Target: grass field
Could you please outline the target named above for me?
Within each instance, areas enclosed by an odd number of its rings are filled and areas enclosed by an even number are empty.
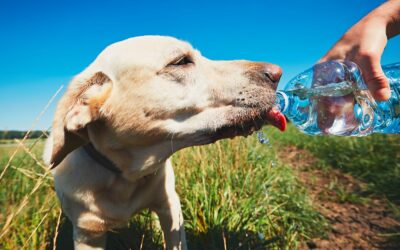
[[[288,133],[280,133],[272,128],[266,128],[266,134],[270,141],[270,145],[259,144],[255,136],[221,141],[212,145],[185,149],[175,154],[173,160],[177,183],[177,188],[182,202],[189,249],[296,249],[311,237],[322,237],[329,229],[329,225],[311,201],[306,186],[298,180],[296,171],[279,159],[276,152],[289,145],[307,150],[319,160],[314,167],[328,170],[332,167],[341,169],[368,183],[367,192],[387,198],[394,211],[399,211],[400,163],[395,162],[399,158],[400,146],[396,137],[379,135],[366,138],[348,138],[310,137],[297,133],[293,127],[289,127]],[[53,249],[55,242],[58,249],[71,249],[72,244],[71,226],[62,214],[53,190],[51,177],[40,159],[43,143],[42,139],[28,141],[22,146],[0,141],[0,224],[0,249]],[[134,216],[126,229],[110,232],[108,244],[109,249],[162,249],[162,238],[156,218],[146,210]],[[13,156],[16,147],[19,151]]]
[[[301,149],[305,149],[313,154],[318,160],[318,167],[328,169],[332,167],[339,169],[354,176],[368,184],[368,191],[386,198],[391,202],[398,205],[400,204],[400,137],[396,135],[387,135],[375,134],[371,136],[359,138],[349,138],[329,136],[323,137],[313,137],[298,133],[293,126],[289,126],[289,130],[282,134],[274,133],[271,134],[273,140],[278,140],[282,146],[294,145]]]

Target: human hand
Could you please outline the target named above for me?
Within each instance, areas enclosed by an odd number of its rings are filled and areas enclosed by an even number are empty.
[[[380,62],[383,51],[387,43],[386,28],[386,24],[381,18],[371,17],[367,16],[345,33],[341,39],[323,56],[319,62],[341,59],[355,62],[359,67],[362,73],[364,80],[375,99],[379,101],[387,100],[390,96],[390,90],[388,81],[382,70]]]
[[[348,30],[342,37],[319,61],[319,63],[330,60],[347,60],[355,62],[359,67],[363,75],[364,80],[373,96],[376,100],[381,101],[387,100],[390,96],[390,89],[388,80],[384,74],[381,67],[380,60],[388,39],[400,33],[400,0],[392,0],[383,4],[374,10]]]

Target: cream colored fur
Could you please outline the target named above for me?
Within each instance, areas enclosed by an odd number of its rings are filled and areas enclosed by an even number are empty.
[[[110,45],[81,73],[74,78],[59,103],[55,115],[51,136],[46,144],[44,158],[53,169],[56,191],[64,211],[74,225],[74,240],[76,249],[104,249],[107,230],[124,225],[134,213],[148,207],[158,215],[164,234],[167,249],[186,249],[185,235],[179,198],[175,190],[174,172],[169,157],[176,151],[185,147],[210,143],[220,139],[240,134],[246,135],[262,125],[248,126],[272,106],[277,82],[271,80],[267,73],[271,71],[280,73],[280,69],[274,65],[244,61],[213,61],[204,57],[187,43],[170,37],[144,36],[129,39]],[[98,151],[109,158],[123,172],[119,175],[111,172],[89,157],[81,146],[90,141]],[[247,126],[244,132],[235,131],[241,126]]]

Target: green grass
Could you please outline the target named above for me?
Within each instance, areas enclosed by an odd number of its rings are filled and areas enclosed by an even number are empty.
[[[298,133],[293,126],[289,126],[288,131],[281,134],[271,131],[270,135],[275,142],[285,146],[290,145],[294,145],[299,148],[308,150],[317,158],[319,167],[326,168],[332,167],[337,168],[352,175],[368,184],[367,191],[385,198],[397,205],[400,205],[400,137],[396,135],[387,135],[375,134],[367,137],[357,138],[325,136],[309,136]]]
[[[279,163],[274,149],[258,143],[254,137],[246,140],[242,139],[220,142],[214,145],[189,149],[176,155],[173,160],[177,167],[176,172],[178,184],[178,191],[181,195],[186,221],[186,227],[190,235],[189,240],[197,249],[223,249],[223,234],[227,239],[227,245],[229,249],[236,249],[240,247],[254,249],[261,246],[275,246],[292,249],[298,245],[300,240],[322,232],[323,228],[323,219],[313,208],[308,200],[305,188],[297,181],[296,176],[292,169]]]
[[[271,141],[271,146],[259,144],[255,137],[226,140],[208,146],[189,148],[179,152],[172,157],[177,181],[177,189],[181,199],[185,221],[189,249],[224,249],[225,245],[229,249],[296,249],[309,238],[315,236],[323,236],[328,227],[323,217],[318,213],[308,197],[306,187],[297,180],[295,170],[281,162],[277,157],[277,153],[282,147],[293,146],[310,151],[317,159],[314,167],[328,170],[332,167],[338,168],[368,183],[364,194],[347,193],[344,187],[333,179],[327,188],[336,192],[339,201],[357,203],[368,202],[368,195],[378,195],[389,200],[393,211],[399,211],[400,195],[400,167],[398,162],[400,149],[397,136],[375,135],[363,138],[313,137],[299,133],[290,125],[287,133],[280,133],[275,129],[267,127],[266,132]],[[16,147],[16,142],[2,141],[0,147],[0,175],[7,166],[4,176],[0,180],[0,249],[52,249],[56,231],[57,233],[57,249],[72,249],[71,225],[64,216],[60,217],[62,223],[57,227],[60,210],[58,202],[55,196],[51,177],[43,167],[40,158],[43,146],[43,139],[26,141],[25,151],[21,146],[11,162],[10,159]],[[142,249],[162,249],[162,237],[157,218],[147,210],[133,216],[127,228],[109,233],[108,249]]]
[[[336,177],[334,177],[326,188],[328,190],[332,190],[337,195],[333,197],[324,197],[325,199],[330,200],[334,200],[340,203],[366,204],[371,201],[368,196],[364,197],[357,192],[351,192],[346,189],[345,185],[340,183]],[[365,187],[362,187],[360,190],[365,191]]]
[[[276,152],[279,148],[280,134],[271,133],[275,141],[271,147],[258,143],[255,137],[222,141],[212,145],[186,149],[174,155],[173,160],[177,181],[177,188],[181,198],[189,249],[224,249],[224,244],[229,249],[295,249],[305,240],[316,235],[321,236],[328,225],[311,203],[305,188],[296,178],[296,174],[290,167],[283,164],[277,159]],[[59,206],[53,190],[51,178],[41,166],[41,162],[36,162],[25,150],[20,150],[12,161],[0,182],[2,188],[0,192],[0,249],[19,249],[24,246],[28,249],[52,249],[55,233],[58,232],[57,243],[58,249],[71,249],[72,240],[71,226],[66,218],[61,217],[61,224],[57,228],[57,219],[60,214]],[[155,216],[144,210],[142,213],[133,217],[128,228],[109,233],[108,245],[110,249],[139,249],[142,243],[144,249],[162,249],[162,237]],[[4,169],[12,152],[9,147],[0,147],[0,171]],[[43,140],[31,141],[28,145],[39,160],[43,145]]]
[[[7,170],[4,175],[0,180],[1,187],[0,192],[0,249],[18,249],[22,247],[29,249],[43,249],[53,233],[55,228],[54,220],[57,216],[58,211],[57,204],[54,193],[52,189],[52,183],[49,175],[43,175],[45,172],[38,162],[22,148],[21,147],[11,162],[9,159],[16,147],[0,147],[0,160],[1,172],[7,165]],[[43,141],[28,141],[26,148],[32,152],[33,156],[40,155],[43,145]]]

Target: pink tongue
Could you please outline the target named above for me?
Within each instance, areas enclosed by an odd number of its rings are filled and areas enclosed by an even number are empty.
[[[276,108],[272,108],[267,114],[267,117],[270,123],[275,126],[282,131],[285,131],[286,127],[286,119],[284,115],[277,109]]]

